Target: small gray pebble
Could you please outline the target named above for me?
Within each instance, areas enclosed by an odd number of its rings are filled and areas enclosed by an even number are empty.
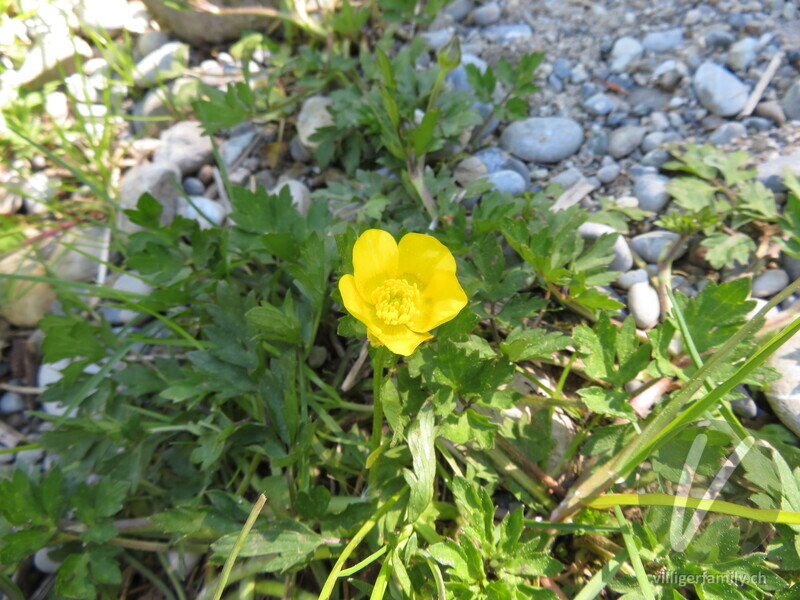
[[[683,43],[683,31],[681,27],[678,27],[666,30],[648,33],[643,40],[642,44],[648,52],[659,53],[664,52],[678,48]]]
[[[558,58],[555,62],[553,66],[553,73],[561,79],[568,79],[571,74],[571,60],[564,58]]]
[[[745,397],[731,401],[731,406],[734,412],[739,416],[745,418],[753,419],[757,417],[760,411],[760,410],[744,385],[739,385],[734,389]]]
[[[644,50],[643,46],[634,38],[630,36],[623,36],[616,40],[611,51],[610,62],[610,71],[617,73],[625,71],[629,65],[642,57]]]
[[[670,128],[670,122],[667,114],[661,111],[654,111],[650,116],[652,128],[658,132],[664,131]]]
[[[665,134],[661,131],[656,131],[650,133],[646,135],[642,142],[641,147],[642,151],[646,153],[657,148],[664,143]]]
[[[610,164],[600,168],[597,173],[597,176],[600,181],[607,184],[612,182],[619,176],[621,169],[618,164]]]
[[[769,297],[779,292],[787,286],[790,282],[788,273],[782,269],[769,269],[755,278],[752,284],[751,293],[753,297],[760,298]]]
[[[627,290],[634,284],[640,282],[647,282],[649,279],[649,274],[647,270],[643,269],[636,269],[622,273],[616,280],[616,284]]]
[[[505,192],[516,195],[524,192],[527,186],[527,183],[520,174],[515,171],[509,170],[501,170],[489,174],[483,177],[492,184],[494,190],[501,192]]]
[[[628,177],[634,182],[647,175],[657,175],[658,171],[655,167],[647,165],[635,164],[628,168]]]
[[[661,148],[657,148],[652,150],[644,155],[641,160],[641,164],[649,166],[659,167],[669,161],[672,158],[667,150]]]
[[[800,258],[798,258],[784,254],[782,254],[781,261],[792,281],[800,278]]]
[[[560,92],[564,90],[564,85],[562,81],[552,72],[547,79],[548,83],[556,92]]]
[[[8,391],[0,398],[0,413],[5,414],[11,414],[25,410],[25,405],[23,401],[23,398],[18,392]]]
[[[610,136],[608,149],[608,153],[613,157],[618,159],[626,156],[632,153],[641,143],[647,131],[646,127],[634,126],[625,126],[613,131]]]
[[[638,235],[631,239],[630,246],[640,257],[648,263],[653,264],[657,263],[662,252],[667,252],[665,248],[677,242],[680,238],[680,234],[667,230],[658,230]],[[678,253],[676,258],[679,258],[686,250],[685,245]]]
[[[735,71],[746,71],[751,64],[755,61],[757,56],[758,42],[755,38],[747,37],[736,42],[730,47],[726,61],[727,65]]]
[[[580,170],[574,167],[572,167],[549,179],[549,183],[556,183],[561,185],[564,190],[566,190],[570,188],[583,178],[583,175]]]
[[[729,143],[735,140],[746,137],[747,133],[746,127],[741,122],[730,122],[724,124],[716,129],[709,137],[709,142],[716,146],[721,146]]]
[[[643,210],[649,211],[657,213],[666,205],[669,200],[669,196],[666,187],[669,180],[664,176],[647,174],[637,180],[634,186],[633,194],[639,200],[639,207]]]
[[[188,195],[193,196],[199,196],[203,194],[205,190],[204,184],[198,179],[194,177],[185,177],[182,183],[184,189]]]
[[[744,119],[742,123],[748,132],[762,132],[767,131],[773,128],[773,122],[769,119],[758,116],[751,116]]]
[[[616,107],[617,103],[607,95],[602,93],[598,93],[588,98],[584,103],[586,110],[592,114],[598,116],[606,115],[613,111]]]
[[[497,2],[491,2],[475,9],[473,13],[473,17],[476,24],[480,26],[485,26],[490,25],[498,21],[502,12],[501,8]]]
[[[740,112],[746,104],[749,94],[749,88],[738,78],[732,73],[717,63],[710,61],[706,61],[700,65],[695,74],[693,80],[694,88],[699,101],[705,108],[717,115],[724,116],[732,116]]]

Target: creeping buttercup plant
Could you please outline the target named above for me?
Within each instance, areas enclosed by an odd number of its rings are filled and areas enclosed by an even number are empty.
[[[8,598],[287,598],[551,600],[559,598],[793,598],[800,578],[800,457],[793,434],[778,424],[749,429],[729,409],[738,384],[758,388],[776,377],[764,360],[800,328],[800,320],[769,336],[759,332],[766,312],[800,287],[795,282],[751,319],[747,279],[709,285],[694,299],[675,293],[661,323],[646,333],[618,315],[619,304],[598,287],[613,281],[614,233],[586,244],[576,229],[589,217],[578,207],[552,212],[552,190],[510,198],[479,182],[462,191],[453,182],[453,162],[481,133],[483,119],[472,107],[477,95],[449,90],[443,81],[458,62],[455,42],[443,49],[432,68],[415,68],[424,47],[418,42],[394,53],[390,28],[376,46],[359,32],[361,17],[346,4],[334,20],[330,54],[313,45],[291,53],[262,38],[276,56],[268,85],[238,83],[194,105],[207,131],[218,131],[245,119],[285,119],[305,95],[329,91],[334,125],[315,134],[317,164],[343,174],[322,184],[304,216],[294,208],[290,193],[225,185],[232,209],[229,225],[204,227],[181,217],[162,227],[160,203],[146,195],[126,216],[142,229],[121,243],[122,263],[109,269],[130,272],[154,287],[147,296],[39,277],[57,288],[62,309],[41,321],[43,362],[60,364],[63,376],[37,399],[60,404],[64,414],[36,413],[48,426],[20,449],[47,451],[46,470],[21,460],[0,475],[0,589]],[[730,236],[733,242],[707,244],[711,258],[731,259],[751,252],[731,232],[747,235],[762,222],[776,222],[787,251],[796,251],[798,185],[790,178],[787,210],[780,218],[739,155],[725,157],[708,149],[689,149],[666,168],[689,173],[669,188],[682,212],[662,217],[682,235]],[[496,66],[506,94],[497,101],[495,72],[466,69],[475,93],[501,117],[520,117],[539,56]],[[635,412],[629,390],[642,384],[640,392],[667,390],[648,418]],[[52,578],[24,576],[37,553],[60,564]],[[384,15],[410,14],[412,3],[378,2]],[[618,224],[618,214],[610,208],[593,219]],[[458,199],[481,197],[469,210]],[[136,315],[120,324],[119,308]],[[354,203],[353,220],[339,218]]]

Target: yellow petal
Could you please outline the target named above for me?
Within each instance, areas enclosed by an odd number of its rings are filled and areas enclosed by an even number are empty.
[[[346,274],[340,278],[338,286],[343,300],[344,306],[351,315],[369,327],[376,323],[377,318],[373,306],[366,302],[356,287],[355,279],[352,275]]]
[[[400,276],[405,277],[410,281],[416,281],[422,291],[437,271],[456,272],[456,261],[448,248],[432,236],[414,233],[408,233],[400,241],[398,246],[399,256],[399,268]]]
[[[399,355],[408,356],[412,354],[419,344],[434,337],[426,333],[419,333],[412,331],[404,325],[395,325],[393,326],[381,324],[379,328],[374,328],[370,327],[368,331],[368,336],[376,338],[392,352]]]
[[[375,288],[387,279],[397,277],[398,263],[398,246],[392,235],[386,231],[375,229],[371,229],[364,232],[354,244],[353,257],[355,284],[364,299],[369,299]]]
[[[467,304],[467,297],[454,273],[444,270],[438,270],[433,273],[426,287],[421,294],[419,312],[413,321],[407,325],[416,332],[426,332],[454,318]]]

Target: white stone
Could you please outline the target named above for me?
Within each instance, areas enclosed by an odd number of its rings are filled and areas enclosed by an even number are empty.
[[[48,33],[38,40],[26,53],[24,62],[17,72],[17,76],[20,85],[29,88],[36,88],[47,82],[61,78],[63,73],[72,73],[76,66],[76,55],[88,58],[92,56],[92,51],[89,45],[81,38],[63,33]]]
[[[116,35],[122,30],[125,24],[128,11],[128,5],[126,0],[80,0],[80,5],[78,11],[79,16],[83,26],[93,30],[104,31],[111,35]]]
[[[800,437],[800,334],[796,333],[767,360],[766,364],[776,369],[782,375],[781,379],[770,383],[765,390],[765,394],[775,413],[785,426]]]
[[[320,128],[334,125],[333,118],[327,109],[332,103],[332,99],[324,96],[312,96],[304,101],[300,111],[298,114],[296,128],[301,143],[308,148],[312,149],[316,149],[320,143],[308,139]]]
[[[628,293],[628,307],[632,316],[637,326],[642,329],[649,329],[658,323],[661,308],[658,293],[648,282],[637,282],[632,285]]]
[[[33,563],[36,569],[43,573],[51,574],[56,573],[61,563],[62,562],[50,558],[50,552],[55,550],[55,548],[42,548],[35,553],[33,559]]]
[[[69,119],[69,105],[67,95],[57,90],[46,95],[44,108],[46,113],[57,123],[62,125]]]
[[[302,215],[306,215],[310,207],[310,192],[306,185],[297,180],[291,179],[278,183],[269,193],[278,195],[282,189],[288,186],[292,199],[292,204]]]
[[[644,50],[643,46],[635,38],[628,36],[623,36],[616,41],[612,49],[610,59],[610,68],[612,72],[624,72],[630,64],[642,57]]]
[[[178,214],[188,219],[197,221],[201,229],[207,229],[213,225],[220,226],[227,215],[222,205],[218,202],[202,196],[190,196],[188,201],[185,197],[179,197],[178,202]]]

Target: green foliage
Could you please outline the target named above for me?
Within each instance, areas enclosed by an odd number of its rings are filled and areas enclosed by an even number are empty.
[[[701,147],[691,143],[684,150],[674,146],[671,150],[675,160],[663,164],[663,168],[690,174],[671,179],[666,188],[674,201],[684,212],[672,212],[661,218],[659,225],[685,235],[702,232],[706,238],[700,244],[709,250],[704,257],[716,269],[737,263],[746,264],[756,249],[755,243],[748,233],[739,231],[742,227],[755,221],[765,223],[780,221],[773,193],[756,179],[756,170],[746,166],[750,161],[750,155],[742,150],[731,153],[721,151],[708,144]]]
[[[465,67],[472,92],[449,90],[444,77],[461,63],[455,36],[424,68],[422,39],[397,49],[389,21],[429,22],[445,4],[382,0],[367,9],[345,1],[320,24],[284,14],[286,39],[309,35],[309,45],[276,42],[266,34],[249,34],[230,51],[245,64],[256,47],[271,53],[265,72],[219,89],[204,88],[193,109],[208,133],[220,133],[246,120],[291,123],[298,104],[315,93],[328,95],[333,125],[314,134],[316,166],[326,173],[305,216],[294,208],[290,194],[228,186],[231,225],[206,227],[180,217],[162,226],[162,204],[146,194],[126,216],[140,228],[119,246],[123,270],[136,272],[154,291],[144,296],[112,292],[104,286],[57,286],[62,310],[41,321],[43,360],[68,362],[61,379],[38,397],[41,402],[64,402],[65,416],[36,415],[51,423],[35,441],[59,467],[0,470],[0,591],[14,598],[11,574],[43,547],[61,562],[51,592],[59,598],[114,598],[136,585],[153,585],[162,596],[211,598],[215,572],[235,551],[238,556],[225,595],[370,598],[557,599],[554,583],[569,597],[587,598],[597,576],[610,593],[642,597],[623,554],[620,573],[611,568],[609,548],[622,547],[619,526],[600,511],[578,511],[573,524],[540,522],[584,480],[604,474],[643,434],[630,402],[630,382],[668,377],[679,387],[697,381],[697,366],[672,344],[679,325],[673,316],[643,336],[631,318],[616,322],[617,303],[600,290],[618,275],[609,271],[616,233],[586,243],[577,230],[589,217],[578,207],[552,212],[552,190],[510,198],[479,180],[460,190],[452,179],[453,166],[473,145],[490,119],[526,118],[541,54],[524,54],[514,66],[504,57],[486,71]],[[409,358],[393,362],[370,383],[360,359],[366,328],[342,310],[335,280],[352,270],[352,247],[359,233],[374,226],[394,233],[430,231],[453,251],[469,304]],[[682,173],[668,187],[678,208],[656,222],[687,237],[701,234],[712,265],[751,260],[753,228],[766,221],[780,225],[783,250],[800,256],[800,185],[789,175],[786,209],[779,215],[772,194],[756,182],[747,155],[690,146],[665,167]],[[670,516],[657,506],[630,520],[647,572],[759,576],[757,584],[738,587],[727,582],[655,585],[662,598],[786,598],[800,568],[796,528],[782,525],[768,532],[727,517],[709,520],[681,551],[668,545]],[[764,346],[750,333],[728,352],[724,344],[744,328],[750,307],[746,280],[737,280],[674,299],[703,361],[725,350],[725,363],[705,382],[711,387],[729,379]],[[728,414],[711,405],[697,422],[650,451],[636,476],[610,478],[626,491],[675,493],[698,431],[710,440],[694,471],[697,486],[709,485],[738,441],[738,423],[712,421]],[[727,500],[769,509],[800,510],[800,455],[791,432],[775,423],[749,433],[761,442],[718,492]],[[46,90],[16,96],[4,112],[17,134],[0,143],[5,152],[67,150],[68,130],[49,138],[38,120]],[[591,218],[622,232],[647,214],[607,202]],[[69,163],[75,179],[103,197],[111,168],[100,161],[84,174],[81,163]],[[204,566],[184,575],[169,567],[169,554],[202,553]],[[263,492],[269,500],[238,548],[236,544],[253,500]],[[742,381],[761,386],[775,376],[762,366]],[[132,309],[137,317],[120,326],[107,308]],[[385,416],[371,433],[377,393]],[[364,31],[371,18],[384,35],[378,42]],[[477,100],[493,105],[485,119],[473,108]],[[107,156],[110,146],[96,143],[93,154]],[[24,133],[40,141],[23,151]],[[324,596],[329,574],[337,591]],[[684,529],[694,513],[687,511],[679,519]],[[124,59],[113,66],[125,81]],[[471,208],[460,201],[481,197]]]
[[[502,224],[502,232],[507,242],[534,271],[546,287],[555,293],[563,302],[577,304],[593,315],[597,309],[612,309],[620,307],[619,303],[597,290],[595,286],[609,284],[618,274],[607,269],[614,257],[613,248],[616,238],[616,234],[603,234],[587,249],[578,228],[588,217],[577,205],[561,211],[551,211],[545,198],[539,197],[532,203],[533,215],[529,218],[506,219]],[[569,293],[564,297],[556,290],[561,287],[566,287]]]

